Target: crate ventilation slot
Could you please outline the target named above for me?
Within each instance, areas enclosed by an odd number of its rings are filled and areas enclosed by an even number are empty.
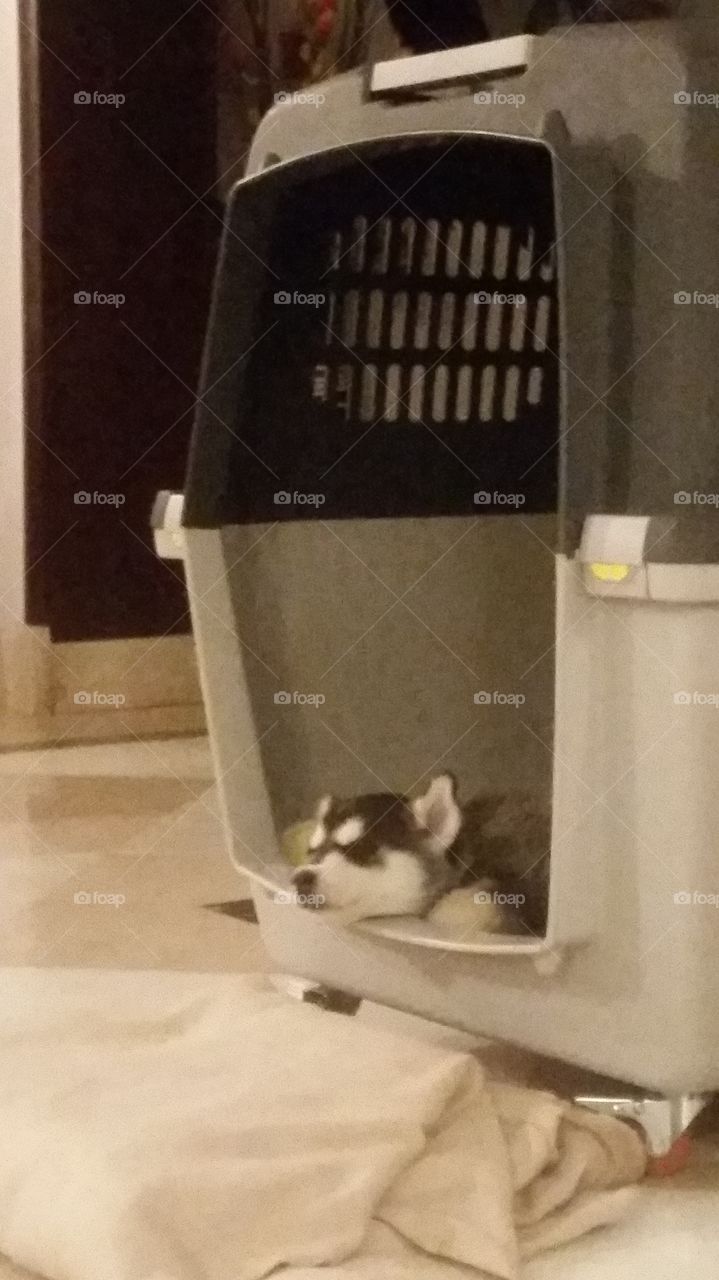
[[[388,422],[514,423],[523,409],[541,407],[544,392],[546,355],[553,321],[554,259],[550,252],[538,256],[534,228],[456,219],[443,223],[432,217],[425,223],[411,217],[384,217],[373,224],[367,216],[357,215],[348,228],[330,233],[324,271],[328,289],[325,341],[328,356],[325,378],[335,378],[334,393],[341,397],[347,417],[373,423],[378,417]]]

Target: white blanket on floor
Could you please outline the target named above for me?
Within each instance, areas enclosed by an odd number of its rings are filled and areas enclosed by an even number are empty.
[[[478,1060],[467,1054],[296,1002],[274,991],[263,977],[66,971],[5,970],[0,1006],[0,1250],[18,1266],[53,1280],[258,1280],[276,1271],[281,1280],[451,1280],[479,1274],[513,1280],[523,1259],[623,1214],[643,1167],[643,1144],[628,1126],[562,1104],[548,1094],[488,1081]],[[27,1272],[8,1265],[7,1280],[25,1280]]]

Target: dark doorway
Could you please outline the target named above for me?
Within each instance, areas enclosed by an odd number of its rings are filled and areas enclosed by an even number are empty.
[[[101,639],[180,632],[189,629],[184,582],[152,552],[148,517],[158,488],[181,489],[221,216],[215,195],[217,19],[203,0],[155,0],[148,6],[129,0],[74,0],[62,5],[26,1],[21,8],[24,85],[28,448],[27,453],[28,623],[49,626],[54,641]]]

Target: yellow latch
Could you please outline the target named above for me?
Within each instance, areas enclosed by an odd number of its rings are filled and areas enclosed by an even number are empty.
[[[626,579],[629,575],[633,566],[625,564],[597,563],[595,562],[589,566],[594,577],[603,582],[620,582]]]

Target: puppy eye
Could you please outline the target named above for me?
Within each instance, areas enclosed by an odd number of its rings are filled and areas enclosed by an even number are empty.
[[[332,851],[331,846],[324,845],[310,851],[308,862],[308,865],[314,865],[319,863],[327,857],[328,853]]]

